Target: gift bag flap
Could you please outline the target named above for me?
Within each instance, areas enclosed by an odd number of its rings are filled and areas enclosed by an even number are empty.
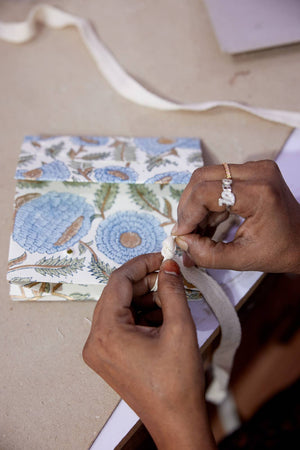
[[[24,140],[19,161],[17,167],[15,178],[19,180],[59,181],[80,182],[150,184],[156,183],[167,184],[187,184],[193,171],[198,167],[203,165],[200,140],[193,138],[180,138],[176,139],[158,138],[92,137],[74,137],[67,136],[49,137],[27,136]]]
[[[59,296],[59,292],[69,298],[98,300],[98,287],[104,286],[113,270],[130,259],[141,254],[160,251],[163,240],[170,232],[176,220],[177,205],[182,192],[193,171],[203,165],[199,139],[177,139],[171,144],[171,140],[148,138],[59,137],[27,137],[24,141],[16,174],[17,180],[13,230],[10,243],[8,277],[15,298],[30,295],[23,290],[30,289],[32,299],[39,298],[42,290],[44,300]]]

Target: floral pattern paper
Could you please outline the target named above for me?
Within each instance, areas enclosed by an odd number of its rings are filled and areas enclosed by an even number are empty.
[[[8,273],[12,298],[16,300],[97,300],[111,273],[114,269],[133,257],[145,253],[160,251],[163,239],[168,235],[176,219],[176,211],[179,198],[193,171],[202,165],[202,157],[199,139],[190,139],[79,137],[35,137],[25,137],[16,173],[17,181],[13,232],[11,236]]]
[[[169,139],[163,138],[133,138],[117,137],[113,138],[99,137],[72,137],[64,136],[45,138],[29,136],[24,141],[16,173],[16,179],[45,181],[44,180],[60,181],[123,183],[151,183],[154,176],[157,182],[165,183],[186,184],[189,180],[191,173],[191,169],[203,165],[200,140],[192,138]],[[176,181],[172,178],[176,175]]]

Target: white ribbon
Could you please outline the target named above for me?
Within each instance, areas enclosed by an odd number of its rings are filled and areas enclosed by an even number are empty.
[[[204,112],[219,107],[225,107],[238,109],[254,115],[266,120],[287,125],[296,128],[300,128],[300,113],[288,111],[254,107],[241,103],[233,101],[212,101],[188,104],[161,97],[145,88],[130,75],[125,71],[105,45],[103,44],[88,20],[65,12],[55,7],[45,4],[40,4],[33,7],[30,12],[26,21],[9,23],[0,22],[0,39],[14,43],[24,43],[35,37],[37,32],[36,23],[39,22],[52,28],[60,29],[69,26],[75,26],[78,30],[87,48],[94,59],[99,70],[109,83],[120,95],[133,102],[140,105],[160,110],[171,111],[185,111]]]
[[[239,319],[234,307],[220,285],[209,275],[204,270],[194,267],[185,267],[182,262],[181,258],[175,257],[174,259],[179,265],[183,276],[187,281],[195,286],[202,294],[215,315],[219,323],[221,331],[221,338],[220,343],[213,355],[212,362],[213,379],[206,392],[206,399],[212,403],[219,404],[223,402],[228,393],[228,385],[232,367],[236,351],[240,344],[241,338],[241,327]]]
[[[221,331],[221,336],[220,343],[213,356],[212,361],[212,365],[213,379],[206,392],[206,400],[216,404],[221,404],[225,399],[228,394],[228,386],[232,367],[236,351],[240,344],[241,338],[241,328],[239,319],[234,307],[220,285],[203,269],[195,267],[185,267],[181,257],[175,255],[176,250],[175,237],[169,236],[163,242],[161,253],[165,260],[172,259],[176,261],[185,280],[195,286],[203,295],[205,300],[212,310],[219,323]],[[158,287],[158,276],[154,285],[151,291],[157,291]]]

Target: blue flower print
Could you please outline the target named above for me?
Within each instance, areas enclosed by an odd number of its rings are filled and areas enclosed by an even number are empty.
[[[191,177],[191,173],[187,171],[177,172],[172,171],[170,172],[166,172],[158,174],[147,180],[146,179],[146,183],[171,184],[187,184],[189,181]]]
[[[167,139],[163,138],[135,138],[134,141],[137,147],[149,154],[149,155],[156,156],[169,151],[174,148],[190,148],[200,150],[200,143],[198,139],[190,138]]]
[[[26,135],[28,136],[24,136],[23,142],[25,143],[26,142],[36,141],[39,140],[40,137],[37,135]]]
[[[88,146],[102,146],[106,145],[109,141],[109,138],[105,137],[84,136],[83,136],[74,136],[70,138],[73,144],[81,146],[81,145]]]
[[[117,183],[134,183],[137,179],[138,175],[133,169],[125,167],[119,166],[108,166],[108,167],[96,169],[95,172],[95,177],[98,182]]]
[[[23,142],[28,142],[45,141],[51,140],[56,138],[59,136],[54,136],[34,135],[28,135],[24,137]]]
[[[43,173],[39,180],[59,180],[63,181],[68,179],[70,175],[70,173],[66,165],[61,161],[56,160],[50,163],[46,164],[41,167],[41,169]]]
[[[28,171],[24,170],[17,170],[15,175],[16,179],[46,180],[61,181],[68,180],[70,173],[68,169],[65,164],[61,161],[56,160],[50,163],[42,165],[42,166]]]
[[[81,238],[87,234],[90,228],[90,219],[94,212],[93,207],[89,205],[83,197],[74,194],[57,192],[51,191],[22,205],[16,213],[15,222],[13,233],[13,239],[22,247],[31,253],[45,253],[50,254],[64,250],[76,244]]]
[[[96,234],[96,244],[99,251],[118,264],[122,264],[132,258],[142,254],[149,253],[161,250],[163,240],[166,236],[158,220],[150,214],[140,213],[133,211],[125,211],[114,214],[102,222],[98,227]]]

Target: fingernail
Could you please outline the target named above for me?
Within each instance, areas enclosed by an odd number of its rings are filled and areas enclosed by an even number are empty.
[[[176,237],[176,242],[177,244],[183,251],[187,252],[188,250],[188,243],[181,237]]]
[[[171,232],[172,235],[176,235],[178,228],[177,222],[172,229]]]
[[[162,265],[161,270],[167,274],[178,276],[181,274],[180,269],[178,265],[175,261],[171,260],[166,260]]]

